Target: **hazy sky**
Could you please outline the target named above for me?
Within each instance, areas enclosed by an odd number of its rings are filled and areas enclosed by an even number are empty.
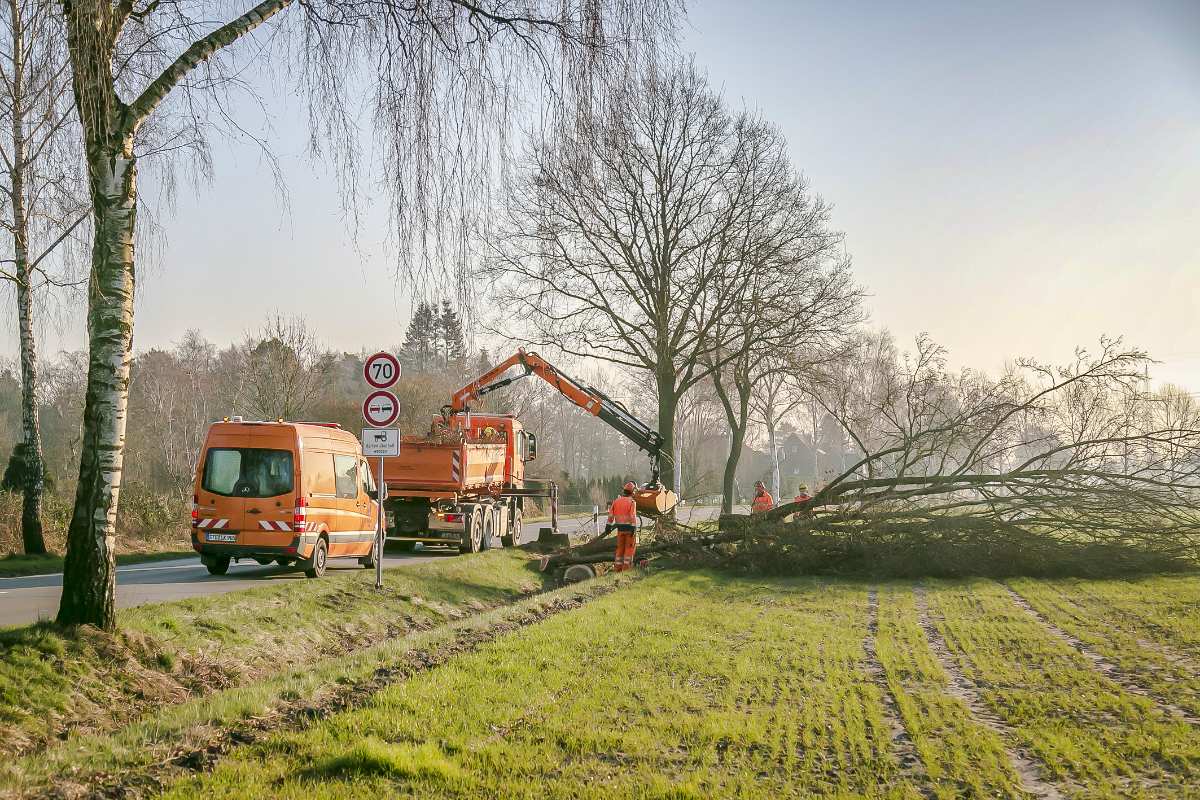
[[[683,42],[732,102],[751,105],[784,128],[793,156],[816,190],[833,203],[860,281],[869,289],[872,319],[905,340],[924,330],[950,349],[954,362],[994,369],[1018,354],[1064,361],[1075,345],[1094,343],[1101,334],[1120,334],[1164,361],[1157,376],[1200,389],[1200,2],[1085,2],[906,3],[698,2]],[[271,176],[252,147],[219,147],[214,184],[184,198],[166,224],[169,243],[158,268],[142,276],[135,339],[137,350],[169,344],[193,326],[220,343],[239,337],[275,309],[309,318],[330,346],[352,350],[401,341],[408,305],[381,251],[369,246],[384,233],[367,230],[365,258],[350,250],[332,179],[307,161],[298,109],[276,98],[274,148],[281,156],[291,197],[291,213],[283,213]],[[45,337],[47,350],[82,342],[82,311],[77,322]],[[5,329],[4,350],[13,352],[15,335]]]

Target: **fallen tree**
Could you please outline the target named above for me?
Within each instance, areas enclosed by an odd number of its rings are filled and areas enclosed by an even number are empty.
[[[1056,367],[1020,360],[996,380],[973,371],[948,372],[941,348],[921,338],[913,355],[875,364],[851,363],[827,374],[813,394],[858,449],[860,457],[803,503],[787,503],[757,516],[722,514],[717,533],[706,533],[675,524],[638,553],[666,553],[766,571],[918,575],[1105,574],[1195,567],[1200,561],[1200,412],[1187,394],[1169,389],[1151,393],[1146,385],[1147,354],[1104,339],[1097,354],[1079,350],[1071,364]],[[601,560],[601,554],[577,548],[552,557],[548,566]]]

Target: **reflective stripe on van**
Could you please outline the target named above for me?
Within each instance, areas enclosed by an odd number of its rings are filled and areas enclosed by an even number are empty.
[[[263,530],[274,531],[291,532],[292,530],[291,526],[286,522],[280,521],[273,522],[265,520],[259,520],[259,525]]]
[[[229,519],[222,519],[206,518],[199,520],[196,524],[196,528],[210,528],[215,530],[224,528],[229,523]]]

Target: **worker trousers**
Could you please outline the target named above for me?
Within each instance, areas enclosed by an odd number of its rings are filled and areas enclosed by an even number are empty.
[[[635,532],[618,531],[617,536],[616,552],[614,560],[614,571],[619,572],[628,570],[632,567],[637,541],[637,537]]]

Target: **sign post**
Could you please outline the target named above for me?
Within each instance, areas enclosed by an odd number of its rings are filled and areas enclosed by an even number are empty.
[[[362,446],[365,457],[379,457],[378,480],[376,490],[378,508],[376,538],[376,590],[382,589],[382,564],[386,539],[384,502],[387,496],[387,487],[384,471],[385,458],[398,456],[400,447],[400,431],[392,427],[400,413],[399,402],[395,395],[389,390],[400,377],[401,369],[399,362],[392,354],[381,351],[369,357],[364,363],[363,373],[365,381],[375,390],[369,393],[363,404],[363,418],[370,427],[362,430]]]

